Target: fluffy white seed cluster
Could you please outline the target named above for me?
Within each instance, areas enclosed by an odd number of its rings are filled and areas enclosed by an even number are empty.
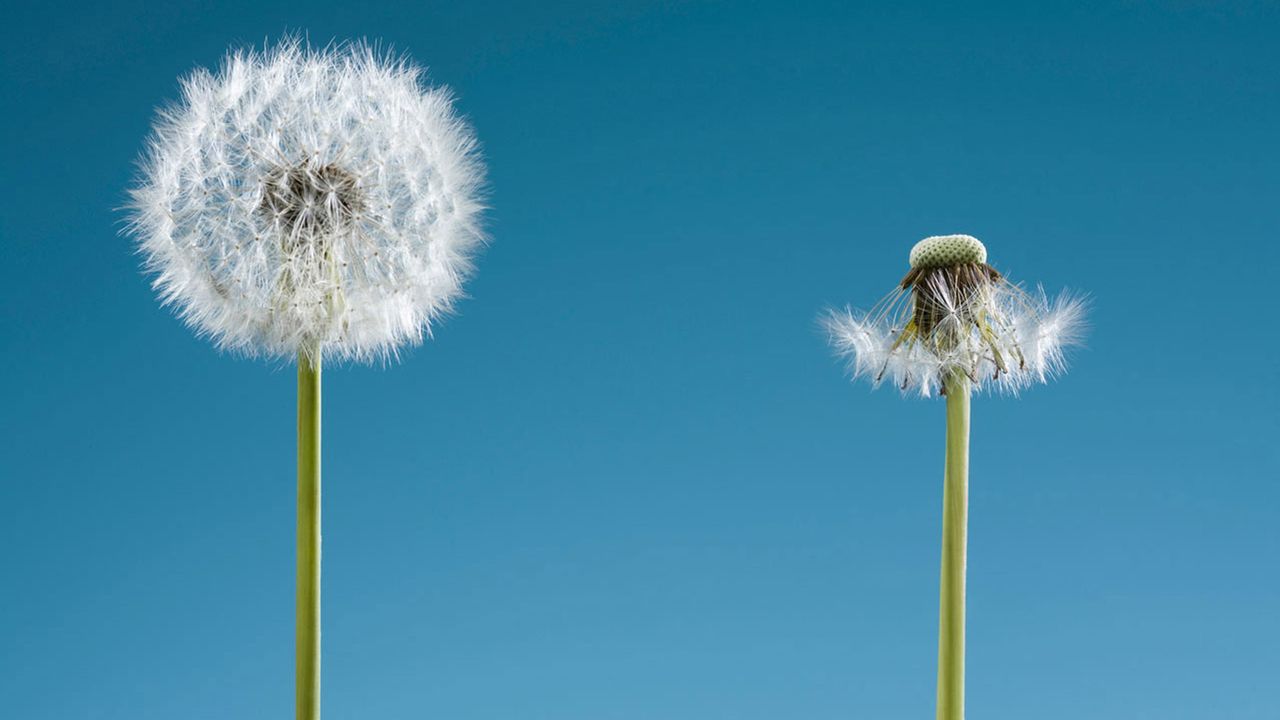
[[[419,343],[435,319],[452,309],[471,267],[470,256],[483,240],[480,222],[483,170],[471,130],[455,113],[448,90],[424,86],[421,70],[406,60],[381,56],[362,43],[315,50],[298,41],[287,41],[269,50],[231,53],[217,73],[199,69],[182,80],[182,101],[160,112],[132,196],[129,230],[136,238],[161,298],[200,334],[209,336],[221,348],[275,358],[292,358],[301,353],[362,361],[392,358],[402,346]]]
[[[874,386],[889,380],[905,392],[929,397],[941,391],[947,378],[956,372],[967,376],[976,390],[988,389],[1014,393],[1030,385],[1045,382],[1065,369],[1064,348],[1081,341],[1086,305],[1082,298],[1063,295],[1051,301],[1042,289],[1030,292],[1008,282],[985,262],[985,247],[979,263],[971,253],[952,265],[916,263],[898,288],[869,311],[831,311],[823,320],[834,349],[847,360],[853,377],[869,379]]]

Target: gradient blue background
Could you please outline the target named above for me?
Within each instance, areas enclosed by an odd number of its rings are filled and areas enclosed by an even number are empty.
[[[580,4],[179,2],[78,4],[59,0],[6,6],[3,28],[0,307],[0,716],[13,719],[285,718],[292,715],[294,377],[290,369],[217,354],[158,306],[120,229],[120,207],[155,106],[175,97],[177,76],[218,62],[226,47],[304,28],[314,39],[378,37],[430,66],[433,80],[454,86],[491,163],[493,239],[460,313],[394,368],[335,367],[326,374],[324,692],[326,717],[538,720],[924,718],[933,714],[943,406],[848,383],[814,323],[824,305],[871,304],[901,276],[910,244],[927,233],[968,232],[986,239],[996,265],[1018,279],[1091,292],[1093,332],[1068,377],[1016,400],[982,397],[973,409],[968,711],[985,720],[1276,719],[1280,659],[1276,281],[1280,183],[1280,11],[1273,3],[1026,3],[849,8],[845,3]]]

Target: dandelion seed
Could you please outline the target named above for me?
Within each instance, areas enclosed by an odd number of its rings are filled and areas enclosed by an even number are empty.
[[[136,238],[160,296],[200,335],[208,336],[222,349],[298,362],[297,713],[299,720],[318,720],[320,664],[320,427],[321,369],[324,358],[365,361],[394,357],[403,346],[420,342],[433,321],[452,308],[469,273],[471,255],[483,238],[479,224],[482,171],[471,130],[453,112],[449,92],[424,86],[421,71],[406,60],[383,57],[361,43],[316,50],[291,39],[263,52],[233,52],[216,74],[200,69],[182,80],[182,101],[160,112],[131,198],[129,230]]]
[[[869,379],[874,386],[890,380],[903,391],[928,396],[941,392],[947,398],[937,700],[937,720],[964,720],[965,575],[967,539],[968,456],[971,390],[988,388],[1010,392],[1047,380],[1065,369],[1063,349],[1080,341],[1085,309],[1082,299],[1065,295],[1051,302],[1041,288],[1031,293],[1009,282],[987,262],[986,247],[968,234],[928,237],[915,245],[909,256],[910,269],[897,288],[866,313],[850,310],[828,313],[823,319],[835,351],[848,360],[853,377]]]

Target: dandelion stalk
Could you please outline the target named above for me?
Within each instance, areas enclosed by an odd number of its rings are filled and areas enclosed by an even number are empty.
[[[946,406],[946,441],[942,535],[937,702],[937,720],[962,720],[964,713],[965,602],[967,542],[968,465],[970,390],[968,377],[954,372],[945,382]]]
[[[320,356],[305,352],[298,355],[297,520],[296,637],[296,720],[319,720],[321,664],[320,642],[321,578],[321,363]]]
[[[231,53],[217,73],[199,69],[182,80],[182,101],[160,112],[132,196],[129,230],[136,238],[160,296],[200,335],[210,337],[219,348],[298,363],[296,665],[297,720],[320,718],[321,368],[325,359],[386,362],[428,335],[433,322],[451,310],[471,269],[471,256],[483,239],[480,223],[483,170],[469,126],[454,112],[449,90],[425,86],[420,69],[404,57],[383,56],[363,44],[342,44],[315,51],[300,40],[286,40],[272,49]]]
[[[914,245],[909,256],[910,269],[896,289],[867,312],[831,312],[824,320],[834,347],[848,359],[853,376],[869,378],[874,386],[889,378],[904,391],[927,397],[941,392],[946,398],[946,437],[940,590],[937,703],[937,720],[963,720],[964,714],[965,613],[969,428],[971,391],[991,388],[1012,393],[1037,382],[1044,382],[1065,368],[1063,349],[1077,341],[1083,324],[1084,302],[1067,296],[1051,302],[1043,292],[1031,293],[1009,282],[987,262],[987,249],[975,238],[965,235],[929,237]]]

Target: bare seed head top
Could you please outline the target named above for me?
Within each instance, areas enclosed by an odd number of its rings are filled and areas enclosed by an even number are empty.
[[[987,252],[985,247],[977,238],[967,235],[946,235],[928,237],[918,242],[912,249],[909,256],[909,263],[911,268],[928,268],[945,267],[964,264],[986,264]]]

